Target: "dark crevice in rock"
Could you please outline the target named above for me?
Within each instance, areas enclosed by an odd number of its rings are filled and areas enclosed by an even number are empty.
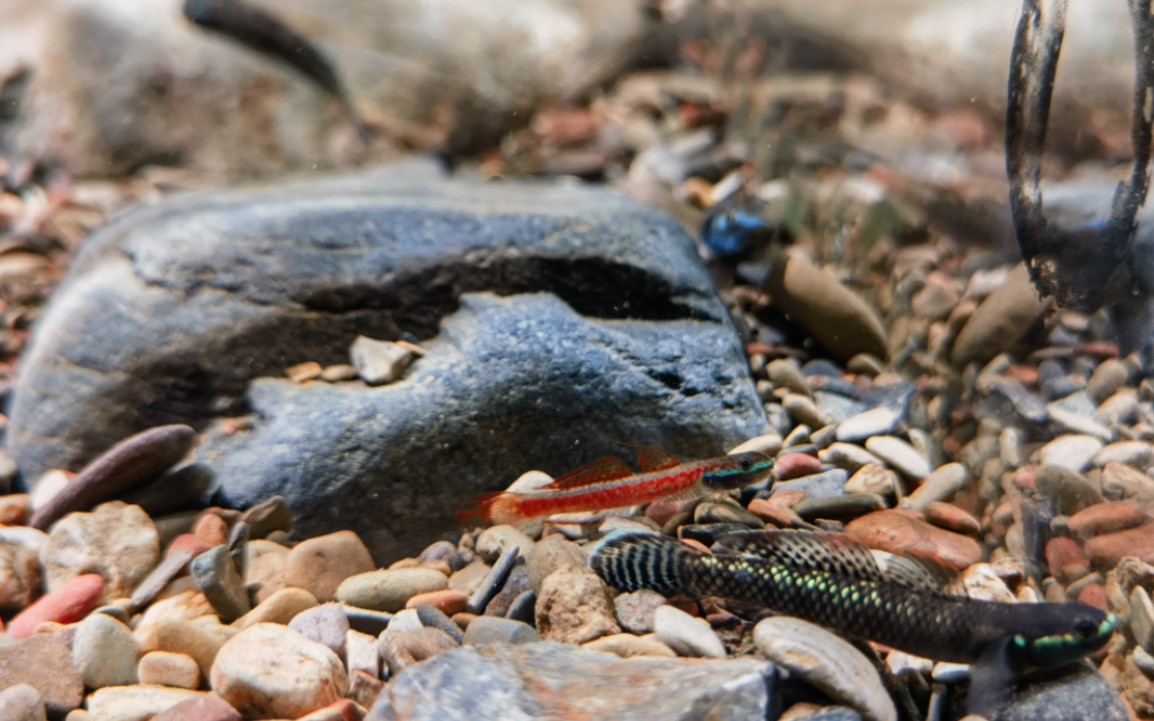
[[[434,336],[441,318],[455,310],[459,298],[463,293],[486,291],[504,296],[525,293],[546,292],[555,295],[584,317],[608,319],[671,320],[703,317],[702,313],[691,306],[677,301],[668,282],[636,267],[599,258],[572,258],[512,257],[489,254],[474,254],[459,261],[389,279],[387,290],[362,284],[314,289],[305,297],[295,300],[307,309],[329,313],[341,313],[361,309],[394,311],[398,316],[398,324],[421,338]]]

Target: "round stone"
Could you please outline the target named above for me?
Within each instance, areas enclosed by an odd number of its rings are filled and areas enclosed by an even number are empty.
[[[72,647],[73,664],[80,673],[87,687],[92,689],[135,684],[137,680],[137,645],[130,629],[119,621],[104,613],[95,613],[89,615],[78,625]]]
[[[448,579],[443,573],[426,568],[414,567],[370,571],[349,577],[340,584],[336,592],[336,599],[347,604],[373,610],[395,612],[404,609],[408,600],[418,594],[444,590],[448,584]]]

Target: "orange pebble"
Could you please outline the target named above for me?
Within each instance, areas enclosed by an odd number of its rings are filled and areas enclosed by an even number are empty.
[[[469,599],[468,594],[455,588],[418,594],[410,598],[406,604],[406,608],[416,608],[422,605],[433,606],[447,615],[452,616],[464,611]]]

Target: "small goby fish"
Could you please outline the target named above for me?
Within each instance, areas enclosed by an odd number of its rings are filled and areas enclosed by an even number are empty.
[[[1056,667],[1079,659],[1105,646],[1118,624],[1114,615],[1083,603],[999,603],[946,594],[927,585],[929,574],[919,577],[916,563],[905,558],[905,571],[883,570],[869,550],[838,535],[804,531],[766,531],[734,534],[719,541],[715,555],[695,550],[663,535],[622,530],[600,541],[591,558],[591,566],[607,583],[625,592],[646,588],[665,594],[686,593],[700,597],[715,596],[795,616],[826,626],[850,638],[874,641],[921,657],[964,663],[989,662],[996,652],[998,664],[1015,671]]]
[[[760,452],[747,452],[683,463],[656,449],[637,446],[644,472],[636,473],[617,458],[606,458],[561,477],[548,486],[533,492],[501,492],[483,495],[477,499],[477,508],[457,515],[462,522],[484,521],[495,524],[511,524],[566,513],[610,510],[659,501],[695,498],[711,492],[737,489],[764,480],[772,470],[774,463],[770,457]]]
[[[336,70],[325,55],[312,43],[269,13],[237,0],[185,0],[181,11],[187,19],[200,27],[223,35],[255,51],[292,67],[325,91],[340,101],[362,141],[372,142],[373,133],[365,126]]]

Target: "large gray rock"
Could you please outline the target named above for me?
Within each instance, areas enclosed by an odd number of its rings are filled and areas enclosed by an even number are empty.
[[[193,26],[181,16],[181,0],[6,0],[0,3],[0,85],[13,105],[0,114],[0,146],[6,153],[63,166],[73,173],[106,176],[153,163],[174,164],[228,174],[264,174],[291,169],[346,167],[366,156],[339,104],[294,70]],[[602,82],[626,61],[644,27],[639,1],[612,0],[438,0],[245,0],[245,4],[264,9],[317,45],[342,76],[359,113],[380,136],[368,154],[381,156],[400,143],[408,147],[491,148],[502,133],[528,122],[537,108]]]
[[[575,718],[629,719],[633,721],[742,721],[767,718],[775,697],[776,677],[773,665],[753,659],[713,660],[646,658],[620,659],[614,655],[546,642],[522,645],[493,645],[464,648],[445,653],[405,671],[387,686],[365,721],[454,721],[461,719],[516,721]]]
[[[1017,690],[1010,701],[990,716],[991,721],[1079,721],[1085,719],[1092,719],[1104,721],[1123,721],[1131,717],[1120,694],[1103,677],[1087,664],[1079,662],[1043,675]]]
[[[185,421],[206,433],[197,457],[215,471],[223,500],[244,507],[283,494],[308,534],[348,528],[361,532],[378,558],[412,551],[455,525],[453,517],[478,491],[500,489],[531,467],[555,474],[619,449],[611,440],[652,443],[689,457],[715,454],[763,430],[765,420],[737,337],[690,240],[670,218],[610,193],[580,186],[449,183],[395,169],[353,176],[179,197],[123,217],[90,239],[35,330],[10,413],[9,448],[28,482],[50,467],[76,468],[126,435],[154,425]],[[354,382],[300,385],[285,378],[285,369],[302,362],[345,363],[356,335],[393,340],[404,332],[421,340],[429,354],[414,361],[401,381],[377,387]]]

